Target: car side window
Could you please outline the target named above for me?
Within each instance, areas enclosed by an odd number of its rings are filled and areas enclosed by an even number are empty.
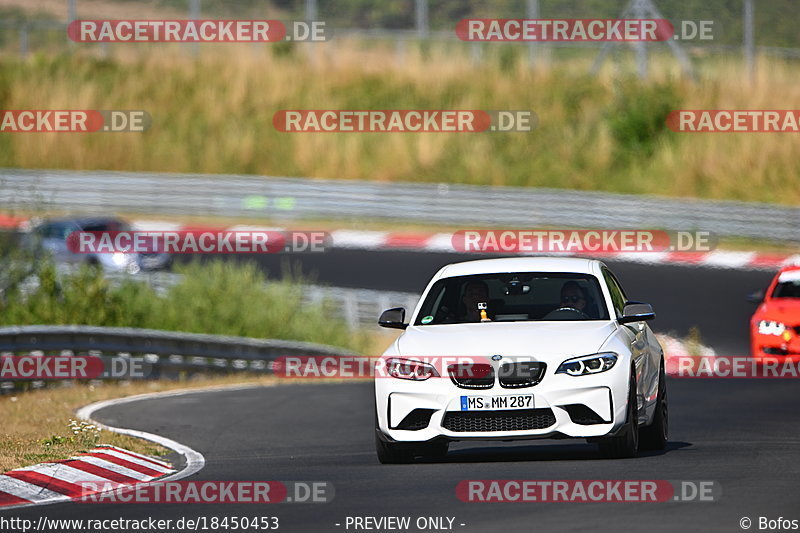
[[[622,316],[626,300],[626,297],[623,290],[614,276],[609,270],[603,268],[602,272],[610,293],[613,305],[616,311],[618,316]]]

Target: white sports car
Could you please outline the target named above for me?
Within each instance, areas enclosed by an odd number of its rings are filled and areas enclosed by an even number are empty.
[[[407,323],[403,307],[383,311],[379,325],[405,330],[381,358],[375,381],[376,413],[375,441],[378,458],[383,463],[407,463],[418,457],[443,459],[452,440],[507,440],[549,438],[582,438],[598,443],[604,457],[633,457],[641,449],[663,449],[667,443],[668,415],[663,350],[645,321],[655,318],[651,305],[629,301],[614,274],[600,261],[576,258],[521,257],[471,261],[444,266],[432,279]]]

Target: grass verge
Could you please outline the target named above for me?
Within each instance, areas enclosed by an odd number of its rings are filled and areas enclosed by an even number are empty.
[[[82,406],[98,401],[144,393],[242,383],[271,385],[277,382],[275,378],[232,376],[199,378],[188,382],[161,381],[121,384],[104,384],[100,386],[81,385],[46,388],[15,395],[0,396],[0,417],[3,421],[3,429],[0,433],[0,472],[41,462],[61,460],[89,449],[99,443],[115,445],[137,452],[155,456],[164,455],[170,451],[159,445],[140,439],[105,431],[96,432],[88,430],[74,434],[70,421],[75,419],[75,411]]]
[[[646,83],[616,72],[611,65],[599,76],[586,75],[594,56],[588,53],[545,69],[530,69],[524,47],[486,47],[483,61],[475,63],[466,48],[457,50],[437,46],[410,48],[400,61],[392,43],[365,43],[339,39],[316,49],[294,45],[243,49],[233,56],[228,48],[207,48],[198,60],[179,47],[118,47],[110,57],[96,57],[90,52],[67,55],[36,55],[24,60],[8,56],[0,65],[0,106],[4,109],[143,109],[152,115],[153,126],[145,133],[8,135],[0,138],[0,167],[196,172],[318,177],[382,181],[439,182],[546,187],[799,204],[800,196],[795,177],[800,173],[796,135],[755,133],[705,134],[675,133],[666,128],[665,117],[673,109],[790,109],[800,107],[796,64],[763,57],[760,61],[757,80],[747,85],[740,60],[697,59],[702,77],[696,84],[681,80],[675,60],[665,53],[652,54],[651,77]],[[276,110],[301,109],[524,109],[538,113],[538,127],[531,133],[280,133],[271,122]]]

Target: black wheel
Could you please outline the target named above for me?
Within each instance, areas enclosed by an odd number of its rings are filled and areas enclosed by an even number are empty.
[[[635,457],[638,451],[639,443],[636,374],[635,369],[633,366],[630,372],[626,422],[625,428],[619,436],[602,438],[599,442],[599,448],[602,455],[607,458],[630,458]]]
[[[378,460],[383,464],[404,464],[412,462],[414,458],[413,449],[406,444],[400,443],[385,442],[378,437],[376,432],[375,439],[375,444]]]
[[[665,449],[668,439],[668,402],[666,380],[663,359],[662,361],[659,373],[659,382],[656,409],[652,423],[641,430],[640,441],[640,449],[647,450],[661,450]]]

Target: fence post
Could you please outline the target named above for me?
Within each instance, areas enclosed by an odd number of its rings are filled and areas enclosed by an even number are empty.
[[[751,83],[755,80],[755,56],[754,33],[754,4],[753,0],[744,0],[743,8],[744,28],[744,37],[743,42],[746,68],[749,79]]]
[[[189,20],[199,20],[201,15],[201,0],[189,0]],[[199,43],[193,43],[190,45],[190,49],[193,56],[197,57],[199,53]]]
[[[29,47],[29,26],[27,23],[23,23],[20,27],[19,32],[20,32],[19,39],[20,55],[23,59],[28,55]]]
[[[526,11],[526,19],[539,19],[539,0],[527,0]],[[530,66],[535,68],[537,59],[537,43],[531,40],[528,44],[528,53]]]
[[[429,21],[428,0],[416,0],[416,30],[420,39],[426,39],[429,35]]]

